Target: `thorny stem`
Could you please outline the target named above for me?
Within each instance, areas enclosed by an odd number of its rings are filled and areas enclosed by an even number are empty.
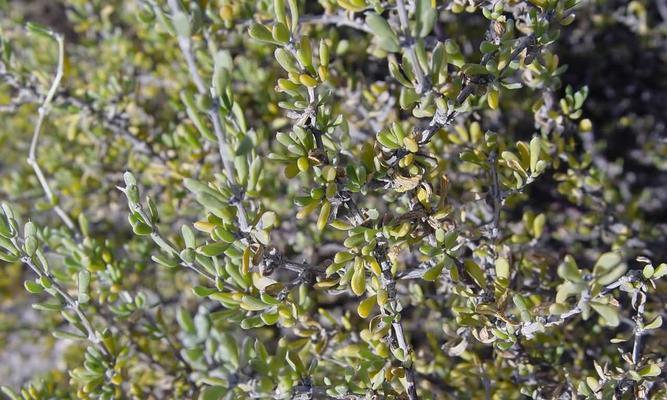
[[[382,286],[387,292],[388,297],[387,304],[391,307],[388,309],[382,306],[382,313],[384,314],[388,312],[394,315],[394,322],[392,322],[392,331],[398,345],[407,361],[402,362],[405,370],[405,374],[407,385],[407,392],[409,400],[415,400],[419,399],[417,392],[415,373],[412,363],[412,351],[405,337],[400,318],[400,303],[396,295],[396,283],[391,271],[392,265],[388,257],[387,239],[381,234],[378,234],[377,246],[375,250],[375,255],[380,263],[382,271],[381,282]]]
[[[351,211],[353,215],[353,219],[356,225],[360,225],[364,223],[364,218],[361,211],[356,203],[352,198],[351,195],[350,196],[346,201],[346,207]]]
[[[178,33],[177,38],[179,46],[184,57],[190,74],[197,89],[200,94],[206,94],[206,86],[198,70],[195,58],[192,49],[192,44],[190,38],[183,36]],[[173,12],[182,12],[180,5],[178,0],[169,0],[169,5]]]
[[[309,100],[309,105],[304,114],[305,115],[298,120],[305,122],[305,126],[315,130],[317,129],[316,125],[317,107],[317,98],[315,88],[309,87],[307,89]],[[307,72],[307,68],[301,61],[297,54],[297,51],[292,42],[289,42],[285,47],[294,57],[296,59],[300,69]],[[318,147],[321,142],[321,136],[318,145]]]
[[[419,145],[427,144],[432,138],[438,130],[452,123],[457,114],[455,110],[450,111],[444,115],[438,110],[429,125],[421,134],[421,138],[419,141]],[[517,46],[510,56],[510,59],[506,66],[500,71],[500,75],[509,67],[510,63],[520,55],[522,51],[529,47],[534,40],[534,36],[531,34],[518,40]],[[464,103],[467,98],[473,93],[476,83],[467,83],[456,98],[456,105],[458,106]]]
[[[283,264],[285,268],[294,272],[301,272],[306,271],[314,273],[318,275],[324,275],[325,271],[321,268],[317,266],[285,260],[284,259]]]
[[[310,273],[321,276],[325,274],[325,270],[318,266],[309,264],[302,262],[297,262],[288,260],[274,247],[265,252],[263,257],[264,273],[268,274],[272,273],[275,269],[282,267],[293,272],[296,272],[300,274],[306,273]]]
[[[415,375],[414,369],[412,365],[412,361],[409,361],[405,367],[406,371],[407,390],[409,399],[412,400],[418,400]],[[403,350],[405,357],[411,357],[410,353],[411,349],[405,338],[401,322],[399,321],[397,322],[393,322],[392,325],[399,347]]]
[[[644,333],[643,326],[646,299],[645,286],[643,283],[639,290],[634,293],[633,304],[637,302],[635,318],[634,338],[632,356],[632,361],[635,366],[639,363],[641,356],[642,338]]]
[[[219,105],[215,100],[212,108],[208,111],[208,115],[213,125],[214,131],[218,142],[219,152],[227,178],[234,193],[234,199],[233,203],[237,210],[239,223],[239,227],[243,232],[247,232],[249,228],[247,215],[242,202],[242,193],[235,181],[235,176],[233,163],[227,139],[226,131],[221,119],[219,111]],[[178,44],[185,59],[191,76],[199,94],[203,96],[208,96],[207,87],[198,70],[195,58],[192,49],[192,44],[190,38],[178,34]],[[169,4],[172,11],[182,12],[178,0],[169,0]]]
[[[635,282],[638,278],[630,271],[616,281],[606,286],[595,296],[592,298],[587,290],[583,293],[581,298],[576,306],[570,310],[558,316],[554,319],[546,321],[543,325],[545,328],[562,325],[569,319],[583,312],[585,305],[595,300],[603,297],[616,288],[627,282]],[[535,332],[532,331],[526,332],[523,327],[520,332],[525,336],[528,336]]]
[[[242,194],[234,181],[234,168],[232,164],[230,151],[227,143],[225,127],[220,118],[219,112],[215,108],[219,108],[217,102],[214,102],[214,106],[209,112],[209,116],[213,123],[214,130],[217,140],[219,143],[219,151],[225,171],[232,187],[234,194],[234,199],[233,203],[237,210],[239,225],[242,232],[247,232],[249,227],[246,213],[242,201]]]
[[[54,204],[53,209],[70,231],[75,231],[75,225],[72,220],[62,208],[56,204],[57,199],[50,187],[38,163],[36,154],[39,139],[43,123],[50,109],[50,105],[63,76],[64,66],[64,40],[63,35],[51,32],[51,36],[58,42],[58,62],[56,74],[49,90],[38,112],[38,119],[35,126],[27,160],[27,162],[33,169],[45,193],[47,199],[50,204]]]
[[[440,129],[448,125],[453,121],[456,114],[453,110],[447,113],[444,112],[438,109],[427,127],[421,133],[421,137],[418,143],[420,146],[427,144],[438,131]]]
[[[490,173],[491,177],[491,189],[490,194],[492,198],[493,204],[493,228],[492,237],[497,240],[499,233],[500,229],[500,225],[501,199],[501,195],[498,175],[497,166],[497,155],[494,151],[489,158],[490,167],[491,167]]]

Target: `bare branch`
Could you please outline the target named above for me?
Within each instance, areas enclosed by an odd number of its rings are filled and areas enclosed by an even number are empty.
[[[49,185],[44,175],[38,162],[36,153],[39,139],[43,123],[50,109],[51,103],[62,78],[64,69],[64,39],[62,35],[57,33],[51,33],[52,37],[57,41],[58,47],[58,62],[55,76],[50,88],[38,112],[38,119],[35,126],[27,160],[28,164],[32,167],[45,193],[48,202],[53,205],[54,210],[66,226],[71,231],[75,231],[75,226],[72,220],[62,208],[57,203],[57,199]]]

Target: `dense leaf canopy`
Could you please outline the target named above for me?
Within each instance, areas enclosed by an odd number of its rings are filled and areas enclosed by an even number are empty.
[[[121,0],[0,1],[0,386],[8,399],[523,399],[657,399],[667,397],[664,369],[667,256],[667,52],[667,6],[664,1],[566,0]]]

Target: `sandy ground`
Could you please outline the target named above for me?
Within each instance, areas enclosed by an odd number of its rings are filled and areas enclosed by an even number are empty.
[[[45,332],[46,338],[38,338],[39,334],[29,329],[29,327],[35,325],[39,318],[39,312],[31,308],[28,303],[18,311],[15,307],[13,312],[21,312],[20,320],[25,328],[8,334],[2,333],[4,341],[0,347],[0,384],[17,389],[32,378],[38,376],[42,373],[58,368],[65,368],[60,356],[69,345],[69,341],[56,341],[54,346]],[[0,308],[0,313],[5,313],[9,310]]]

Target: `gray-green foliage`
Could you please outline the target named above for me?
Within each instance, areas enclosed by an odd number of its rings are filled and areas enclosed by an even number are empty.
[[[39,326],[72,345],[62,356],[68,368],[37,377],[22,387],[2,387],[11,399],[70,398],[222,398],[357,399],[386,398],[659,398],[666,395],[661,346],[665,280],[664,223],[648,219],[641,201],[649,195],[630,190],[601,150],[607,141],[585,114],[589,88],[568,86],[557,50],[559,38],[570,30],[588,35],[575,19],[577,12],[603,26],[613,14],[577,0],[502,0],[491,2],[414,0],[108,1],[69,0],[54,7],[67,18],[47,24],[23,21],[29,9],[3,4],[0,67],[4,121],[0,229],[0,287],[8,299],[18,295],[11,285],[21,281],[43,318]],[[624,9],[641,35],[660,37],[641,17],[648,6],[634,1]],[[0,319],[10,336],[19,321],[8,316]],[[659,166],[663,147],[646,156]]]

